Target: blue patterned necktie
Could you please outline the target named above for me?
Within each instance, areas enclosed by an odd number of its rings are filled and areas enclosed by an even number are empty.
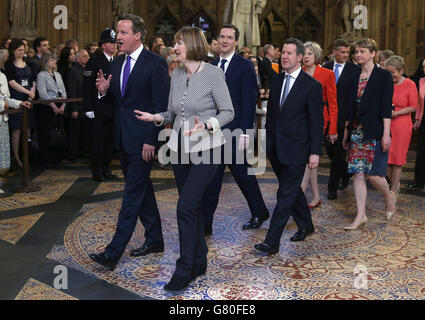
[[[123,97],[126,89],[127,84],[131,71],[131,57],[132,56],[128,55],[126,64],[124,70],[123,76],[122,89],[122,95]]]
[[[226,58],[225,60],[224,58],[221,62],[221,66],[220,67],[223,71],[224,73],[225,71],[225,65],[227,62]]]
[[[340,73],[339,69],[341,66],[340,64],[336,64],[335,72],[334,72],[335,74],[335,78],[337,84],[340,77]]]
[[[286,99],[289,94],[290,90],[290,81],[291,77],[290,75],[286,75],[286,80],[285,84],[284,91],[281,102],[280,107],[281,111],[282,109]]]

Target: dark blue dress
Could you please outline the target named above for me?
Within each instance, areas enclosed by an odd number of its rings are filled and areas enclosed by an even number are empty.
[[[28,90],[31,90],[34,81],[36,76],[33,71],[31,67],[27,64],[24,68],[20,68],[16,67],[13,63],[8,63],[5,69],[5,73],[8,81],[15,80],[18,84],[22,86]],[[21,129],[22,125],[22,113],[18,113],[16,114],[11,114],[9,117],[9,121],[10,129],[13,130]],[[28,95],[15,90],[10,86],[9,86],[11,98],[22,101],[28,100]],[[29,110],[28,117],[28,129],[34,129],[35,125],[35,119],[33,110]]]

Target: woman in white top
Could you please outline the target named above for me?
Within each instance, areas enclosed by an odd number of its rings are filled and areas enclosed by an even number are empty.
[[[21,105],[30,109],[31,103],[27,101],[24,102],[10,98],[10,95],[7,78],[6,78],[5,74],[0,71],[0,175],[6,173],[10,167],[10,153],[9,136],[8,119],[8,115],[2,113],[10,108],[19,109]],[[4,66],[4,61],[0,59],[0,70],[2,70]],[[3,194],[4,192],[1,188],[3,183],[0,179],[0,194]]]

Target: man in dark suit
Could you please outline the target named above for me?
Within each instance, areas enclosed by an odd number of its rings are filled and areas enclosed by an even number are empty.
[[[97,74],[101,69],[105,76],[109,77],[111,67],[117,47],[114,30],[107,28],[102,33],[99,45],[102,49],[102,53],[93,56],[87,63],[84,73],[84,109],[87,119],[93,119],[93,125],[92,132],[89,136],[85,136],[84,139],[92,139],[91,145],[93,146],[92,157],[92,168],[93,180],[99,182],[105,181],[105,179],[112,180],[117,178],[110,170],[109,166],[112,160],[114,148],[113,144],[115,131],[115,102],[111,94],[99,100],[97,96],[96,83]]]
[[[270,83],[272,79],[277,73],[273,70],[272,65],[273,61],[275,58],[275,49],[273,45],[269,44],[268,44],[263,47],[264,53],[264,58],[259,66],[259,73],[261,77],[262,83],[262,87],[265,89],[270,89]]]
[[[279,181],[279,188],[277,194],[277,203],[265,241],[261,244],[254,245],[257,250],[271,254],[275,254],[279,252],[280,239],[289,218],[292,215],[300,230],[291,239],[291,241],[303,241],[307,235],[314,233],[314,228],[309,207],[301,187],[306,165],[313,169],[318,167],[323,133],[323,97],[321,84],[301,70],[301,63],[304,53],[304,45],[299,39],[286,39],[282,51],[282,67],[286,72],[272,79],[269,102],[268,102],[266,127],[267,133],[267,153]]]
[[[36,54],[29,62],[34,64],[37,68],[37,71],[40,72],[41,70],[41,58],[43,54],[50,52],[50,49],[49,42],[46,38],[42,37],[41,37],[34,39],[33,46],[34,50]]]
[[[351,96],[353,88],[357,86],[361,70],[360,68],[349,61],[350,45],[344,39],[336,39],[333,44],[334,62],[327,63],[323,67],[334,71],[337,84],[338,116],[338,120],[337,124],[338,130],[338,140],[333,144],[328,141],[326,143],[326,150],[331,160],[330,171],[330,176],[328,184],[328,199],[333,200],[337,198],[337,190],[343,190],[348,187],[350,176],[348,173],[348,164],[346,160],[347,151],[343,148],[342,143],[344,134],[345,124]]]
[[[164,252],[164,247],[161,223],[150,175],[160,128],[151,123],[145,123],[138,121],[134,114],[134,109],[142,110],[153,114],[164,112],[167,108],[169,91],[168,68],[164,59],[157,55],[145,49],[142,42],[146,33],[145,25],[141,17],[129,14],[118,17],[117,30],[117,41],[121,51],[125,53],[115,59],[111,67],[110,75],[106,79],[101,69],[99,72],[96,85],[100,98],[107,94],[114,98],[116,107],[115,122],[116,127],[115,144],[120,153],[120,157],[125,179],[125,186],[122,205],[115,234],[111,242],[103,253],[89,255],[94,261],[109,268],[113,269],[124,251],[132,235],[139,217],[145,229],[145,242],[142,247],[131,252],[131,256],[143,256],[151,253]]]
[[[211,62],[213,65],[218,66],[225,72],[226,79],[235,113],[235,116],[232,122],[223,128],[232,131],[241,129],[244,135],[248,129],[252,129],[256,112],[256,106],[258,94],[258,89],[255,70],[252,62],[241,57],[235,50],[237,46],[239,37],[239,30],[234,25],[224,25],[221,30],[218,40],[220,49],[220,58]],[[224,176],[224,173],[227,163],[231,171],[249,206],[251,213],[251,218],[249,222],[243,226],[243,230],[260,228],[263,222],[269,218],[270,216],[261,193],[256,177],[253,175],[248,175],[248,170],[249,166],[246,161],[242,164],[237,164],[237,154],[239,139],[236,141],[234,137],[226,138],[227,142],[232,144],[232,158],[225,154],[226,147],[223,152],[224,157],[227,161],[221,164],[216,175],[205,194],[203,201],[203,211],[205,227],[205,234],[209,236],[212,232],[213,215],[217,207]]]

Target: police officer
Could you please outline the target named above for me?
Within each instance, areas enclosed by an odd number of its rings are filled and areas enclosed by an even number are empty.
[[[109,76],[110,67],[117,49],[115,34],[114,30],[107,28],[101,33],[101,38],[99,45],[103,52],[93,56],[87,63],[84,74],[84,103],[85,113],[88,118],[93,120],[93,141],[92,166],[93,180],[99,182],[117,179],[117,177],[111,173],[109,166],[113,156],[114,147],[113,143],[114,139],[115,123],[115,112],[113,99],[108,95],[99,100],[98,97],[98,92],[96,88],[96,79],[99,69],[103,71],[105,78]]]

